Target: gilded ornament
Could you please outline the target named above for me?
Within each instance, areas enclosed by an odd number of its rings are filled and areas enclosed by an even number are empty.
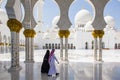
[[[9,19],[7,22],[7,26],[9,27],[10,31],[14,31],[19,33],[19,32],[22,28],[22,24],[16,19]]]
[[[62,37],[68,38],[69,34],[70,36],[70,31],[68,30],[59,30],[58,35],[59,33],[60,38],[64,38]]]
[[[24,37],[32,37],[33,38],[35,36],[36,32],[32,29],[24,29],[26,30],[22,33],[26,36]]]
[[[95,38],[100,37],[98,38],[102,38],[104,34],[104,31],[102,30],[94,30],[92,33],[92,34],[94,37]]]

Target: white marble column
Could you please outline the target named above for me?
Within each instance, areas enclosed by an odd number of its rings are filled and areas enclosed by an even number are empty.
[[[65,61],[68,61],[68,38],[65,38]]]
[[[7,23],[8,26],[11,32],[11,66],[9,70],[8,71],[10,72],[16,70],[20,70],[21,68],[19,64],[19,32],[22,28],[22,25],[18,20],[14,19],[9,19]]]
[[[94,38],[94,60],[97,61],[97,50],[98,46],[97,42],[97,38]]]
[[[16,42],[18,42],[16,39],[16,37],[19,35],[15,35],[18,33],[14,32],[11,32],[11,66],[9,70],[8,71],[10,72],[14,70],[20,70],[21,68],[19,64],[19,59],[18,46],[17,44],[20,44]]]
[[[102,58],[102,40],[104,33],[104,31],[103,30],[99,30],[99,35],[98,33],[99,41],[99,57],[98,61],[103,61]]]
[[[109,0],[88,0],[92,3],[92,7],[94,8],[94,19],[92,23],[94,30],[94,34],[95,32],[94,36],[98,37],[102,37],[100,36],[104,33],[103,32],[104,27],[105,29],[106,23],[104,19],[104,15],[103,12],[104,14],[104,9],[108,1],[111,1]],[[100,49],[99,52],[101,53],[102,52],[102,49]],[[101,56],[99,57],[102,57],[102,54],[99,55]],[[99,44],[101,45],[102,43]],[[99,48],[100,47],[102,46],[99,46]],[[99,59],[101,60],[102,58]]]
[[[25,54],[26,59],[25,57],[25,62],[34,62],[33,54],[34,56],[33,51],[33,38],[29,37],[26,37],[25,42],[25,49],[26,47],[25,51],[26,55]]]
[[[16,42],[16,32],[11,32],[11,68],[16,68],[17,66],[17,60],[16,49],[17,51]]]
[[[19,60],[19,33],[16,33],[16,54],[17,52],[16,56],[17,66],[21,66],[19,64],[20,61]]]
[[[71,23],[68,16],[70,6],[74,0],[55,0],[57,3],[59,7],[60,11],[60,18],[57,24],[60,30],[61,31],[59,31],[61,36],[66,38],[67,37],[68,39],[69,33],[69,29],[71,25]],[[65,60],[68,60],[67,55],[68,57],[68,50],[66,46],[65,49],[66,47],[65,52]],[[67,44],[65,40],[65,46]]]
[[[104,31],[102,30],[94,30],[92,34],[94,38],[94,60],[97,61],[102,61],[102,38],[104,34]],[[99,52],[98,53],[100,54],[97,54],[97,49]]]
[[[26,56],[25,62],[34,62],[33,57],[34,53],[33,48],[34,50],[33,46],[34,48],[33,43],[33,41],[35,33],[35,31],[33,30],[36,26],[36,22],[34,18],[34,13],[33,15],[34,7],[35,5],[38,0],[21,0],[22,3],[24,7],[25,11],[25,15],[23,20],[23,24],[25,29],[24,33],[25,37],[25,47],[26,51],[25,49],[26,53],[25,52]]]
[[[63,59],[63,38],[60,38],[60,57],[62,61]]]
[[[95,30],[92,32],[92,33],[94,40],[94,61],[97,61],[97,53],[98,45],[98,41],[97,36],[98,38],[97,32],[99,31]]]
[[[63,54],[63,43],[65,43],[65,61],[68,61],[68,38],[70,34],[69,30],[60,30],[58,34],[59,34],[61,43],[61,51],[62,53],[60,57],[62,56],[62,59],[64,55]],[[65,41],[64,39],[65,42],[63,42],[63,37],[65,37]],[[63,58],[62,60],[64,60]]]
[[[102,61],[102,38],[99,38],[99,48],[98,46],[99,50],[99,59],[97,60]]]
[[[23,32],[25,36],[25,55],[26,53],[25,57],[26,55],[25,62],[28,63],[26,62],[31,63],[29,62],[33,63],[34,61],[34,50],[33,52],[34,48],[34,47],[33,43],[34,45],[33,41],[34,39],[34,35],[37,33],[32,29],[25,29],[25,31]]]

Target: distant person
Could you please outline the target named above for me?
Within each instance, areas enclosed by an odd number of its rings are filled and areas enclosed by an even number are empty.
[[[50,67],[48,61],[50,53],[50,52],[51,51],[47,50],[45,55],[43,59],[43,64],[42,62],[41,71],[43,73],[47,73],[47,75]]]
[[[58,60],[55,55],[55,53],[54,55],[55,49],[52,49],[52,50],[49,56],[49,61],[48,59],[50,67],[48,74],[48,76],[52,76],[55,75],[55,76],[59,75],[59,72],[58,74],[55,66],[55,59],[59,65],[59,63]]]

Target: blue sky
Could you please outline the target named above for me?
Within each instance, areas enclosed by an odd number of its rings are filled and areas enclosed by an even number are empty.
[[[58,7],[56,3],[52,0],[45,0],[45,2],[43,8],[43,15],[44,27],[47,25],[51,25],[52,19],[56,16],[58,16],[60,12]],[[112,0],[108,2],[105,8],[104,12],[104,16],[107,16],[108,15],[113,17],[115,21],[115,27],[120,29],[120,8],[119,10],[120,6],[120,0]],[[72,23],[73,25],[74,23],[74,18],[76,14],[79,10],[83,9],[83,8],[88,10],[93,16],[93,10],[91,5],[85,0],[76,0],[70,7],[69,12],[69,16],[70,20]]]
[[[52,21],[54,17],[59,15],[60,12],[59,9],[58,5],[53,1],[55,0],[44,0],[43,13],[42,12],[43,17],[42,18],[44,19],[42,19],[44,23],[44,28],[46,28],[50,26],[51,26]],[[120,8],[119,10],[120,6],[120,0],[110,0],[107,4],[104,11],[104,16],[105,16],[109,15],[113,17],[115,21],[115,27],[119,29],[120,31]],[[88,10],[93,16],[93,10],[91,5],[85,0],[75,0],[74,2],[70,7],[69,12],[69,16],[70,20],[74,26],[74,18],[78,11],[79,12],[82,8],[83,10],[83,8]],[[5,4],[5,1],[7,0],[4,0],[4,2],[1,7],[4,8]]]

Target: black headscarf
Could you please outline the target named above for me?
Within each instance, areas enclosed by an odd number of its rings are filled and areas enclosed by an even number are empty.
[[[48,61],[50,52],[51,51],[47,50],[45,55],[43,59],[43,61],[46,60]]]

